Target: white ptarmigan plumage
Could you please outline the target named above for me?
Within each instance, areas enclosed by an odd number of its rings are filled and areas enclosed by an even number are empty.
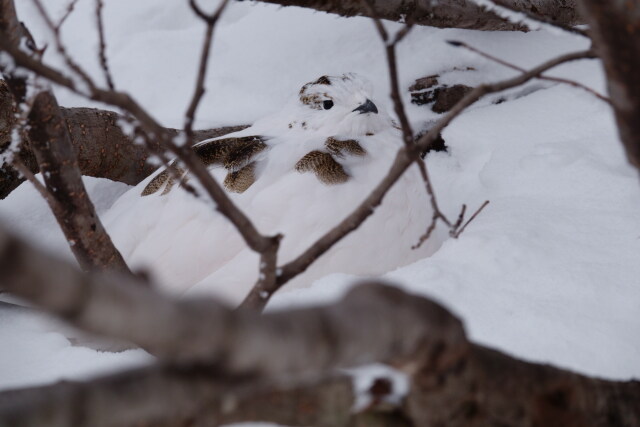
[[[324,76],[303,86],[298,95],[278,113],[260,120],[245,130],[196,144],[195,150],[211,168],[211,173],[228,188],[230,197],[254,222],[263,234],[284,234],[278,260],[281,265],[294,258],[351,212],[385,176],[403,143],[400,132],[384,109],[378,110],[374,101],[371,84],[361,76],[352,73],[339,76]],[[166,173],[157,172],[120,198],[105,216],[104,221],[115,243],[133,268],[146,266],[163,287],[174,293],[209,293],[238,304],[257,280],[259,257],[250,250],[228,220],[214,210],[214,204],[193,197],[177,185],[172,187]],[[326,274],[338,272],[360,275],[377,275],[429,255],[435,248],[428,242],[416,251],[411,249],[425,229],[432,213],[417,167],[413,165],[391,189],[376,212],[357,230],[345,238],[317,260],[307,272],[290,282],[290,287],[303,286]]]

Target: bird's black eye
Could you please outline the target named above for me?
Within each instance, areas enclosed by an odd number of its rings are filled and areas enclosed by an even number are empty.
[[[332,100],[327,100],[323,101],[323,106],[325,110],[328,110],[332,108],[334,104]]]

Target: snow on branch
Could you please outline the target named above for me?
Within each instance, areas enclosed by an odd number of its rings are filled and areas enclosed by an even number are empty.
[[[523,6],[508,0],[470,0],[479,6],[485,11],[495,13],[506,21],[516,26],[523,26],[530,30],[546,29],[556,33],[567,32],[585,37],[589,37],[584,31],[570,24],[561,22],[553,14],[549,15],[541,15],[539,10],[532,4],[531,8],[538,13],[528,12]],[[575,4],[572,5],[575,9]],[[563,6],[557,5],[561,8]]]
[[[573,27],[582,22],[578,12],[575,0],[565,0],[560,2],[556,0],[500,0],[496,1],[501,7],[500,11],[518,11],[520,18],[512,20],[492,8],[488,10],[478,5],[475,0],[417,0],[409,2],[402,0],[379,0],[370,2],[376,14],[371,14],[371,8],[364,6],[361,0],[332,1],[320,0],[258,0],[267,3],[278,4],[284,6],[299,6],[344,16],[360,16],[375,17],[400,22],[412,22],[417,25],[423,25],[444,28],[457,28],[496,31],[504,30],[511,31],[515,30],[524,31],[529,28],[522,21],[538,26],[544,24],[578,33]]]

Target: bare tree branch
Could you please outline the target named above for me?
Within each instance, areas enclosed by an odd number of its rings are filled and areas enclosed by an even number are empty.
[[[63,16],[62,16],[58,22],[55,26],[56,30],[60,32],[60,30],[66,21],[73,12],[79,0],[71,0],[68,5]]]
[[[466,206],[464,204],[459,219],[456,223],[457,226],[452,228],[450,232],[451,237],[457,238],[463,233],[466,228],[482,211],[491,202],[487,200],[483,203],[461,227],[460,226],[464,217],[464,211],[466,210]]]
[[[127,371],[88,382],[65,382],[48,386],[0,393],[0,424],[14,426],[81,427],[134,426],[147,425],[172,427],[194,425],[215,426],[230,423],[259,420],[294,426],[353,426],[357,415],[352,413],[353,395],[350,378],[344,377],[330,377],[317,381],[308,381],[292,385],[252,378],[234,378],[200,367],[184,368],[154,366],[133,371]]]
[[[41,0],[32,0],[36,7],[41,17],[42,17],[50,31],[52,32],[56,49],[70,69],[86,84],[89,89],[96,87],[96,86],[91,77],[71,56],[67,51],[61,39],[60,29],[53,21],[46,10]]]
[[[48,92],[41,92],[36,97],[29,116],[29,135],[32,149],[38,161],[50,197],[45,198],[50,203],[52,197],[57,202],[49,204],[74,254],[83,270],[101,270],[110,269],[129,272],[126,263],[111,241],[95,211],[94,207],[86,192],[68,134],[54,96]]]
[[[605,2],[590,0],[580,0],[584,15],[590,26],[590,32],[597,51],[603,62],[607,77],[609,95],[613,104],[618,130],[629,161],[635,168],[640,169],[640,121],[638,117],[640,110],[640,86],[638,76],[640,76],[640,12],[640,4],[636,1],[623,1]]]
[[[283,236],[279,234],[272,237],[272,248],[260,254],[259,269],[259,275],[258,280],[240,304],[239,308],[260,311],[264,309],[270,298],[282,286],[278,284],[277,263],[277,256],[280,242]]]
[[[18,171],[31,183],[38,192],[42,198],[46,201],[50,208],[54,212],[61,212],[62,210],[57,201],[48,191],[46,187],[41,183],[24,163],[19,159],[14,159],[13,164]],[[57,215],[54,213],[55,217]]]
[[[381,39],[384,43],[388,69],[390,78],[391,92],[390,96],[392,100],[396,114],[398,118],[404,141],[406,147],[411,148],[414,144],[414,132],[407,117],[400,93],[400,86],[398,76],[396,53],[396,46],[404,39],[411,29],[411,23],[399,30],[391,42],[389,36],[375,10],[371,0],[363,0],[373,18],[376,27]],[[451,227],[451,224],[447,217],[440,210],[434,190],[429,176],[426,164],[422,156],[418,156],[415,160],[419,169],[433,212],[430,223],[425,234],[421,237],[418,243],[411,248],[416,250],[429,238],[436,227],[438,220],[442,220],[447,226]]]
[[[461,41],[452,41],[454,40],[448,42],[455,47],[462,47],[483,57],[504,66],[525,74],[525,69],[516,65],[482,51]],[[610,105],[612,105],[611,99],[599,93],[593,89],[576,81],[562,78],[541,75],[538,79],[560,83],[579,88],[588,92],[594,96]]]
[[[301,425],[344,425],[345,404],[352,399],[346,384],[325,376],[337,367],[353,366],[374,361],[392,361],[414,374],[405,413],[413,424],[427,426],[514,425],[640,426],[640,383],[597,380],[544,365],[523,362],[467,341],[460,321],[442,307],[426,299],[409,295],[398,289],[373,283],[358,286],[336,305],[261,315],[245,311],[232,311],[212,301],[191,302],[170,300],[130,276],[86,275],[11,236],[0,227],[0,275],[3,286],[84,329],[138,342],[162,358],[163,364],[83,383],[64,383],[27,390],[0,393],[0,424],[61,426],[138,425],[151,422],[163,425],[198,421],[206,425],[232,421],[263,420],[288,423],[300,417]],[[326,378],[315,385],[308,380],[318,376]],[[308,411],[296,405],[305,402],[314,409]],[[316,410],[327,410],[324,418]],[[377,425],[363,421],[362,426]]]
[[[566,32],[585,37],[589,37],[585,31],[575,27],[579,20],[579,14],[576,13],[576,2],[574,1],[563,4],[556,2],[555,6],[559,9],[571,10],[573,22],[564,22],[558,19],[557,15],[554,14],[555,10],[551,10],[551,14],[542,13],[538,8],[537,2],[505,0],[487,0],[494,5],[522,15],[528,20],[533,21],[560,29]],[[526,22],[521,23],[526,26]]]
[[[412,22],[417,25],[424,25],[445,28],[458,28],[482,30],[527,30],[526,26],[506,21],[497,14],[486,10],[471,0],[441,0],[437,1],[427,0],[377,0],[371,3],[376,11],[375,15],[383,19],[402,22]],[[576,8],[576,0],[502,0],[498,2],[501,6],[526,13],[529,18],[539,20],[552,25],[558,25],[564,27],[572,27],[582,22]],[[267,3],[278,4],[284,6],[297,6],[304,7],[348,17],[355,16],[374,17],[360,0],[331,1],[321,0],[258,0]]]
[[[103,22],[103,17],[102,10],[104,6],[102,0],[95,0],[96,4],[96,18],[98,30],[99,40],[99,58],[100,62],[105,78],[107,85],[110,90],[115,90],[115,86],[113,80],[108,63],[106,52],[106,41]]]
[[[23,35],[22,28],[19,21],[15,17],[17,16],[13,0],[0,0],[0,31],[6,44],[18,46],[19,45]]]
[[[623,426],[636,427],[640,425],[640,408],[637,404],[640,398],[640,381],[618,382],[591,378],[547,365],[523,362],[500,352],[473,344],[463,363],[445,372],[431,369],[425,364],[425,369],[414,375],[407,403],[407,410],[416,425],[433,427],[445,425],[449,427],[486,426],[575,426],[588,427]]]
[[[205,92],[204,82],[206,76],[214,29],[217,22],[222,13],[228,4],[228,0],[223,0],[213,14],[207,15],[200,9],[195,0],[190,0],[190,5],[192,9],[206,24],[206,29],[205,34],[196,81],[196,85],[192,99],[185,115],[185,122],[184,129],[186,136],[190,141],[193,137],[193,123],[195,114],[198,106]]]

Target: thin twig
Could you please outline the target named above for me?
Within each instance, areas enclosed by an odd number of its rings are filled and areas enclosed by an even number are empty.
[[[449,40],[448,43],[452,46],[464,48],[481,56],[487,59],[502,65],[520,72],[524,74],[527,70],[523,68],[492,55],[461,41]],[[585,90],[599,99],[611,105],[612,105],[611,99],[599,93],[593,89],[576,81],[562,78],[540,75],[537,79],[555,82],[568,85]]]
[[[404,39],[412,28],[410,23],[405,26],[395,34],[393,41],[389,41],[389,35],[377,13],[370,1],[371,0],[362,0],[362,4],[366,7],[371,15],[376,28],[385,46],[385,50],[390,79],[391,96],[396,114],[400,122],[400,126],[403,134],[403,141],[408,146],[414,144],[413,131],[405,111],[400,94],[396,54],[396,45]]]
[[[429,197],[433,213],[431,220],[424,234],[420,236],[418,242],[412,246],[413,250],[420,248],[424,242],[428,240],[435,229],[437,225],[438,220],[442,221],[451,228],[451,224],[447,217],[440,211],[437,201],[427,169],[425,160],[420,157],[414,161],[418,165],[424,184],[425,182],[426,191]]]
[[[134,133],[138,134],[143,140],[145,144],[145,147],[149,153],[156,156],[160,161],[165,170],[172,176],[176,183],[194,197],[199,198],[200,196],[197,190],[192,185],[187,182],[186,175],[179,170],[167,156],[165,151],[157,148],[156,144],[153,144],[152,139],[142,126],[131,117],[129,116],[125,118],[134,126]]]
[[[59,204],[57,200],[53,198],[46,188],[35,176],[31,171],[19,158],[15,157],[12,162],[12,164],[23,176],[25,178],[31,183],[45,201],[46,200],[53,211],[59,210]]]
[[[227,5],[229,0],[223,0],[215,12],[209,15],[203,12],[197,4],[195,0],[190,0],[189,3],[194,13],[206,23],[206,30],[202,49],[200,59],[196,84],[193,95],[185,116],[185,122],[184,129],[187,139],[187,146],[193,137],[193,124],[196,111],[205,92],[205,88],[204,84],[208,66],[208,61],[210,53],[214,30],[216,24]]]
[[[414,133],[406,113],[400,92],[400,87],[397,68],[396,46],[406,37],[412,27],[411,22],[396,33],[392,42],[389,41],[389,35],[369,0],[362,0],[363,4],[368,10],[372,18],[380,36],[385,45],[386,56],[391,85],[391,98],[394,105],[394,109],[399,120],[404,142],[406,147],[412,147],[414,144]],[[429,176],[426,163],[420,155],[416,160],[433,212],[431,220],[426,231],[419,239],[418,243],[411,248],[416,250],[431,236],[437,225],[438,220],[442,221],[451,229],[451,223],[444,213],[440,210],[435,192]]]
[[[420,236],[417,243],[411,247],[413,251],[421,247],[423,243],[427,241],[431,236],[437,225],[438,216],[434,213],[432,216],[431,221],[427,228],[427,229],[424,234]]]
[[[266,306],[273,294],[281,287],[277,283],[277,256],[280,242],[283,236],[280,233],[272,238],[273,248],[262,253],[260,257],[259,276],[258,280],[254,286],[241,303],[238,309],[248,309],[258,311],[262,311]]]
[[[72,13],[74,11],[75,7],[79,0],[71,0],[68,5],[66,10],[64,14],[55,26],[56,30],[59,31],[63,25]]]
[[[463,233],[466,228],[480,213],[490,202],[489,200],[486,200],[479,208],[460,229],[455,231],[455,232],[450,233],[451,237],[456,238],[457,238]]]
[[[250,309],[260,311],[265,307],[272,294],[279,288],[276,284],[277,277],[276,273],[278,253],[281,235],[267,237],[256,232],[262,244],[259,249],[252,248],[260,254],[259,278],[239,308]],[[205,92],[205,81],[215,26],[228,3],[228,0],[223,0],[215,12],[211,14],[207,14],[197,5],[196,0],[190,0],[189,3],[194,13],[206,23],[206,30],[198,70],[194,92],[185,116],[184,130],[187,141],[185,145],[189,151],[193,138],[193,125],[195,114]]]
[[[521,14],[528,19],[539,23],[543,25],[547,25],[561,30],[566,32],[588,38],[590,37],[586,31],[567,25],[559,23],[550,18],[522,10],[501,0],[474,0],[478,5],[486,10],[493,12],[500,16],[500,8],[505,9],[510,12]],[[531,29],[525,20],[520,20],[516,23]],[[505,21],[514,22],[509,19],[501,16]],[[486,3],[491,4],[488,7]]]
[[[453,226],[454,229],[458,229],[461,225],[464,219],[467,207],[466,204],[463,204],[459,215],[456,221]]]
[[[98,28],[99,42],[99,56],[100,64],[105,76],[105,79],[110,90],[115,90],[115,86],[110,70],[106,54],[106,41],[103,22],[103,16],[102,12],[103,6],[103,0],[96,0],[96,19]]]
[[[90,90],[97,87],[87,72],[77,63],[72,58],[67,51],[62,41],[59,27],[55,25],[52,19],[44,7],[41,0],[32,0],[42,18],[51,32],[53,33],[55,45],[58,52],[63,58],[68,67],[78,76],[83,80]]]

